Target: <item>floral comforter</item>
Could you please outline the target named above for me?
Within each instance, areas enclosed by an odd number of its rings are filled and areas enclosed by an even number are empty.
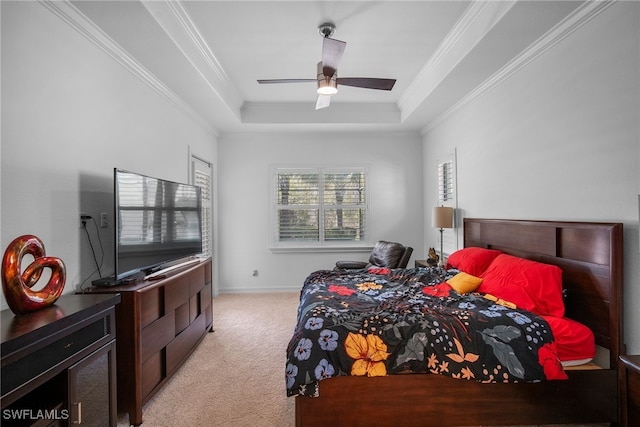
[[[391,270],[385,269],[351,272],[332,270],[316,271],[307,278],[301,292],[296,328],[287,349],[286,386],[288,396],[299,395],[318,396],[318,381],[340,375],[379,376],[402,373],[429,373],[482,382],[532,382],[567,378],[558,359],[552,333],[545,320],[529,312],[512,308],[477,294],[460,295],[444,282],[459,271],[437,268]]]

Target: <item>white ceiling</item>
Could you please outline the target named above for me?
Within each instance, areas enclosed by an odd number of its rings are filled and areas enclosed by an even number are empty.
[[[160,92],[209,127],[220,133],[250,131],[295,130],[381,130],[420,131],[442,116],[580,6],[581,1],[290,1],[105,1],[84,0],[68,2],[85,32],[100,35],[102,45],[110,46],[111,53]],[[315,111],[315,83],[259,85],[257,79],[288,78],[316,78],[316,63],[321,59],[322,39],[316,28],[327,20],[338,27],[333,37],[348,43],[337,74],[342,77],[381,77],[398,79],[391,92],[340,86],[329,108]]]

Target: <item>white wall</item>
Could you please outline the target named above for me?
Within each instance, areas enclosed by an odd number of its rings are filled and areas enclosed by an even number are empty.
[[[430,208],[435,204],[435,162],[456,147],[458,156],[458,203],[464,216],[514,218],[621,221],[625,227],[625,330],[630,353],[640,353],[640,321],[639,210],[640,176],[639,93],[639,4],[620,1],[500,85],[427,132],[423,141],[412,135],[306,133],[229,135],[220,139],[197,124],[37,2],[1,2],[2,122],[0,156],[0,249],[4,249],[14,237],[32,232],[42,238],[49,254],[64,259],[68,272],[68,293],[93,270],[93,260],[77,222],[80,211],[94,216],[111,208],[112,168],[116,166],[179,181],[188,180],[188,150],[214,162],[219,188],[216,240],[220,291],[298,289],[309,271],[331,267],[336,259],[358,254],[276,254],[269,252],[269,209],[268,167],[275,163],[299,164],[311,158],[314,163],[363,163],[371,166],[373,230],[378,238],[402,241],[416,248],[413,259],[424,256],[424,245],[437,246],[437,235],[430,225]],[[104,245],[109,247],[112,229],[101,230]]]
[[[456,146],[458,157],[458,204],[464,217],[611,221],[624,223],[625,233],[624,313],[626,342],[630,353],[640,353],[640,282],[638,196],[640,185],[640,59],[639,4],[635,2],[618,2],[498,86],[464,107],[424,135],[425,182],[435,182],[435,159]],[[436,200],[435,185],[426,185],[426,200]],[[425,223],[430,223],[430,212],[426,210]],[[435,240],[435,236],[427,235],[427,243]]]
[[[311,271],[333,267],[337,259],[367,260],[369,253],[271,253],[270,248],[270,209],[269,166],[274,165],[365,165],[369,168],[371,235],[373,240],[393,240],[414,247],[413,259],[424,256],[422,245],[422,180],[421,139],[418,134],[376,134],[346,133],[340,134],[317,132],[316,133],[238,134],[222,136],[219,142],[219,211],[221,228],[219,236],[220,254],[220,292],[239,292],[255,290],[299,290],[305,278]],[[252,276],[253,270],[258,270],[258,276]]]
[[[0,245],[2,252],[15,237],[25,234],[34,234],[43,240],[48,255],[62,258],[67,268],[66,293],[72,292],[95,268],[86,237],[79,227],[79,215],[82,211],[96,218],[100,212],[108,212],[112,223],[113,170],[116,166],[176,181],[188,182],[189,151],[215,162],[216,137],[166,101],[156,92],[38,2],[2,2],[1,48],[2,62],[1,207]],[[103,246],[108,249],[103,273],[113,273],[113,228],[100,229]],[[90,222],[94,246],[98,247],[95,230]]]

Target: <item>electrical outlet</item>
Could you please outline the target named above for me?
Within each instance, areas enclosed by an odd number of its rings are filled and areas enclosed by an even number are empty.
[[[108,224],[108,220],[107,213],[105,212],[101,213],[100,214],[100,227],[103,228],[107,228]]]
[[[85,228],[87,220],[87,218],[86,220],[87,214],[83,213],[80,213],[79,220],[79,228]]]

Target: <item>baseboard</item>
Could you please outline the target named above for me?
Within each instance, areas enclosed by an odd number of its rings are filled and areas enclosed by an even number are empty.
[[[245,288],[218,288],[218,294],[230,294],[253,293],[273,293],[296,292],[300,292],[301,286],[287,286],[283,287],[267,287]]]

